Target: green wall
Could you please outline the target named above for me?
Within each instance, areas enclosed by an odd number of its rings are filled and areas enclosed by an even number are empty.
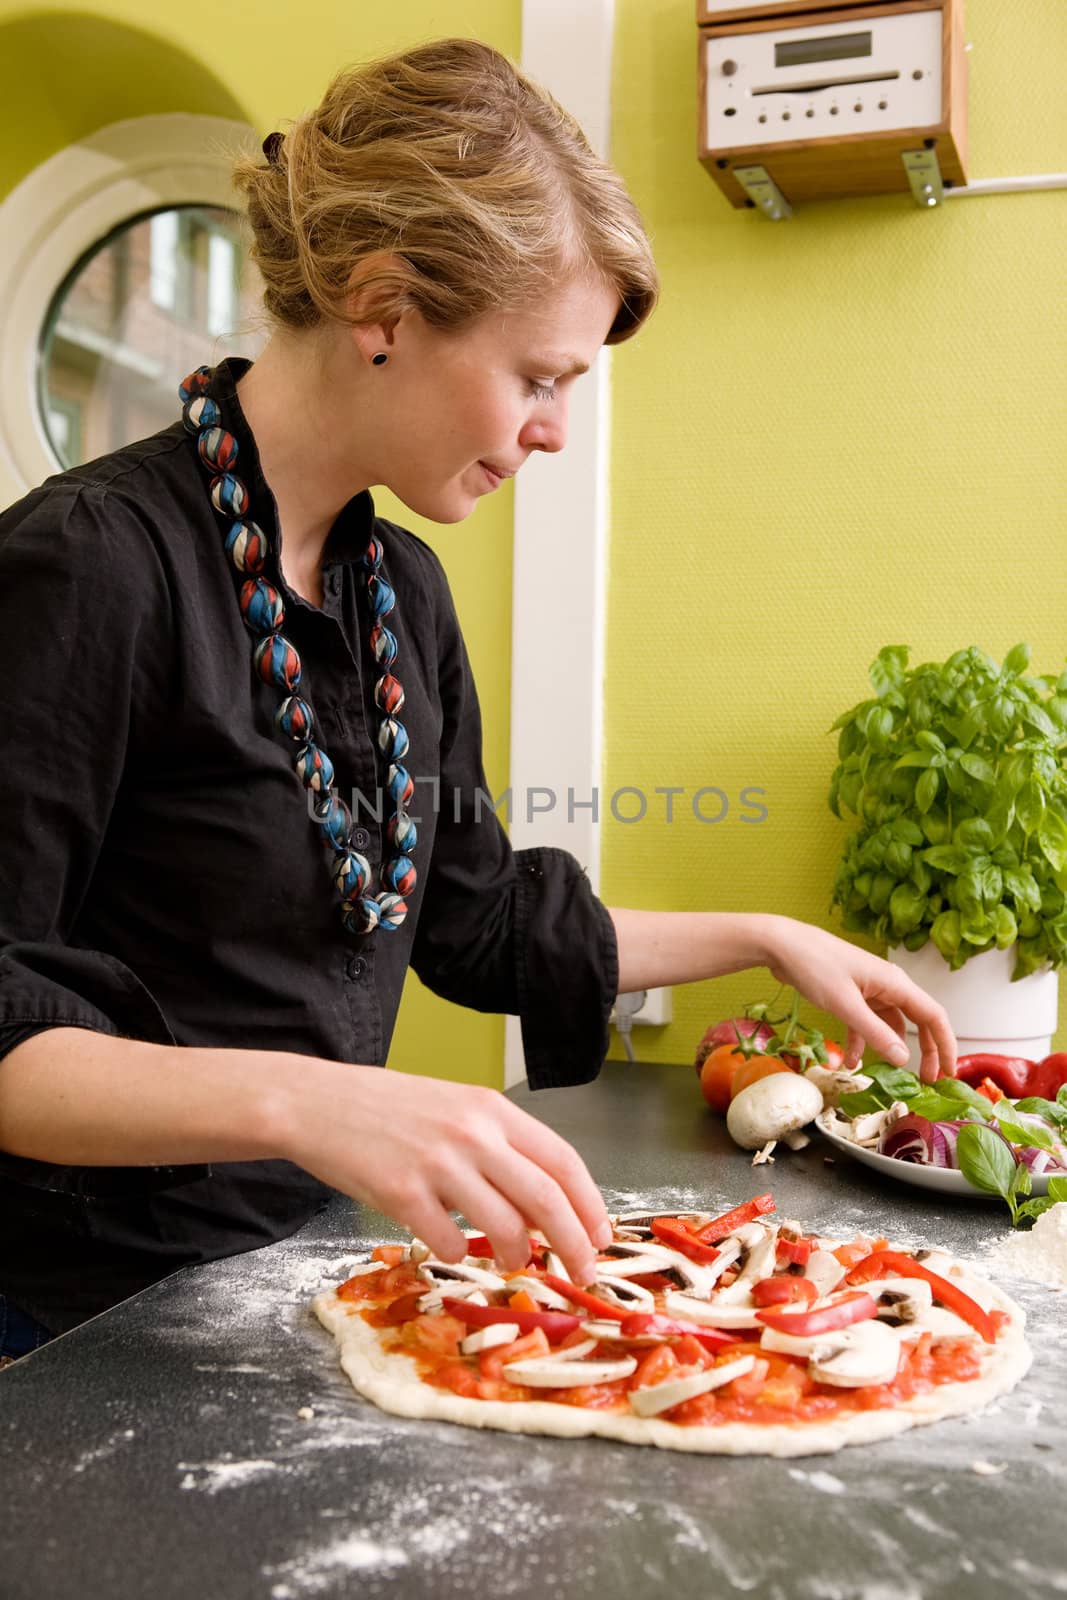
[[[607,656],[605,789],[718,786],[730,803],[721,823],[699,824],[689,810],[635,824],[606,823],[602,890],[607,901],[650,908],[778,911],[838,930],[828,908],[834,869],[846,830],[825,805],[836,752],[833,717],[869,693],[865,669],[883,643],[909,643],[916,663],[976,641],[998,656],[1023,637],[1034,645],[1033,671],[1060,671],[1067,655],[1065,298],[1064,249],[1067,191],[963,198],[923,213],[905,196],[802,205],[785,224],[730,207],[696,159],[696,31],[691,0],[619,0],[613,153],[649,224],[663,279],[663,302],[646,331],[614,357],[614,453]],[[967,0],[972,178],[1067,170],[1063,70],[1067,55],[1067,9],[1062,0]],[[640,1033],[649,1059],[689,1060],[706,1023],[774,990],[766,971],[677,989],[673,1025]],[[738,795],[747,786],[765,789],[766,821],[744,824]]]

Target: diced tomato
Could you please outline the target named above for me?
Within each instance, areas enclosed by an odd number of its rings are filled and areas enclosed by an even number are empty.
[[[703,1370],[715,1364],[717,1350],[714,1352],[695,1335],[686,1333],[676,1338],[672,1347],[679,1364],[693,1367],[699,1370]]]
[[[473,1236],[467,1239],[467,1256],[481,1258],[495,1258],[492,1242],[485,1236]],[[526,1265],[533,1259],[534,1255],[541,1253],[541,1247],[532,1239],[528,1240],[530,1252]]]
[[[838,1262],[847,1269],[851,1269],[870,1252],[870,1246],[866,1244],[856,1243],[842,1245],[834,1249],[831,1253]]]
[[[695,1235],[698,1240],[705,1244],[712,1244],[734,1232],[736,1228],[776,1209],[773,1197],[769,1192],[750,1200],[697,1229]]]
[[[626,1387],[625,1379],[615,1382],[597,1385],[579,1385],[551,1391],[540,1391],[538,1395],[554,1402],[591,1410],[621,1409],[625,1401]]]
[[[882,1249],[871,1252],[852,1268],[848,1276],[848,1283],[869,1281],[885,1275],[921,1278],[930,1284],[935,1299],[975,1329],[986,1342],[995,1343],[996,1329],[990,1315],[951,1281],[931,1271],[912,1257],[901,1252]]]
[[[360,1274],[341,1284],[336,1291],[339,1299],[352,1301],[378,1298],[381,1294],[382,1278],[386,1269],[384,1267],[375,1272]]]
[[[372,1259],[393,1266],[399,1265],[405,1258],[406,1251],[404,1246],[393,1245],[391,1246],[377,1246],[372,1251]]]
[[[381,1293],[393,1297],[403,1293],[409,1293],[420,1286],[425,1293],[428,1287],[420,1277],[415,1264],[409,1261],[405,1261],[385,1269],[381,1281]]]
[[[700,1241],[686,1225],[678,1219],[660,1218],[653,1218],[650,1225],[653,1236],[696,1262],[707,1264],[718,1259],[720,1252],[708,1244]]]
[[[513,1362],[547,1356],[550,1352],[549,1341],[542,1329],[535,1329],[507,1345],[490,1349],[480,1353],[478,1357],[479,1370],[482,1377],[492,1379],[502,1379],[507,1376],[503,1371],[504,1366]]]
[[[455,1393],[467,1398],[480,1398],[479,1392],[480,1380],[473,1368],[459,1360],[440,1367],[435,1375],[438,1382]]]
[[[530,1312],[540,1309],[537,1304],[526,1290],[520,1290],[509,1297],[508,1304],[512,1309]]]
[[[426,1290],[424,1289],[397,1297],[383,1310],[382,1319],[384,1325],[393,1326],[404,1323],[419,1315],[418,1304]]]
[[[781,1309],[760,1310],[754,1314],[758,1321],[778,1332],[808,1337],[836,1330],[874,1317],[879,1307],[872,1296],[862,1291],[843,1296],[835,1302],[817,1310],[797,1312]]]
[[[790,1410],[796,1407],[809,1386],[806,1370],[799,1364],[771,1363],[769,1373],[753,1402],[758,1405]]]
[[[758,1281],[752,1286],[752,1299],[757,1306],[762,1307],[800,1302],[811,1303],[819,1296],[812,1280],[786,1273]]]
[[[565,1350],[577,1345],[587,1342],[590,1337],[580,1325],[559,1341],[551,1340],[554,1349]]]
[[[565,1279],[546,1273],[542,1277],[545,1284],[570,1301],[599,1318],[621,1321],[629,1314],[624,1308],[614,1305],[594,1295]]]
[[[678,1364],[677,1358],[669,1345],[660,1345],[651,1349],[641,1358],[635,1371],[629,1380],[629,1388],[635,1389],[653,1386],[674,1372]]]
[[[726,1383],[719,1392],[726,1400],[754,1401],[761,1391],[770,1369],[769,1362],[766,1358],[757,1357],[750,1371]]]
[[[1003,1090],[987,1076],[976,1087],[976,1091],[995,1104],[1000,1100],[1007,1098]]]
[[[457,1319],[441,1312],[421,1314],[403,1324],[401,1337],[405,1345],[429,1353],[453,1355],[457,1353],[459,1343],[466,1333],[465,1326]]]
[[[814,1247],[811,1240],[802,1238],[794,1240],[780,1235],[776,1245],[776,1258],[778,1262],[785,1261],[794,1264],[805,1265],[809,1258]]]

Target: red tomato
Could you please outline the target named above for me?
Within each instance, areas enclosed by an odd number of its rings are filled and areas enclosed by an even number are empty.
[[[753,1056],[750,1060],[739,1067],[733,1076],[730,1087],[730,1101],[752,1084],[768,1076],[794,1071],[783,1058],[772,1056]]]
[[[701,1091],[707,1103],[714,1111],[724,1114],[729,1104],[733,1078],[736,1073],[746,1062],[742,1051],[728,1045],[719,1045],[707,1056],[701,1069],[700,1078]]]

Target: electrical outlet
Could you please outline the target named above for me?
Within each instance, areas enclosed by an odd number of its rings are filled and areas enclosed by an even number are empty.
[[[633,1025],[649,1025],[662,1026],[672,1022],[672,1007],[671,988],[652,988],[646,991],[643,1005],[631,1014],[631,1020]]]

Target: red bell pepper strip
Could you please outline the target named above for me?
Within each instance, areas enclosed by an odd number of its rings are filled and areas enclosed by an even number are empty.
[[[695,1230],[695,1239],[704,1244],[710,1244],[729,1235],[739,1227],[776,1209],[775,1202],[772,1195],[768,1193],[756,1197]]]
[[[849,1272],[846,1281],[850,1284],[868,1282],[882,1276],[899,1276],[923,1279],[930,1285],[935,1299],[975,1329],[986,1342],[994,1344],[996,1336],[995,1326],[990,1315],[951,1281],[931,1271],[908,1255],[890,1250],[874,1251],[860,1262]]]
[[[757,1320],[777,1332],[807,1337],[837,1330],[861,1321],[868,1320],[876,1316],[878,1309],[876,1300],[866,1292],[860,1291],[843,1297],[832,1304],[814,1311],[793,1312],[779,1309],[761,1310],[754,1313]]]
[[[988,1077],[984,1077],[977,1087],[977,1092],[995,1104],[1001,1100],[1007,1098],[1003,1090]]]
[[[589,1313],[602,1318],[621,1321],[631,1314],[629,1310],[609,1303],[582,1289],[565,1279],[547,1273],[541,1275],[541,1281],[574,1304],[580,1306]]]
[[[526,1311],[504,1307],[483,1306],[460,1299],[443,1298],[442,1304],[446,1311],[471,1327],[485,1327],[498,1323],[516,1324],[524,1334],[539,1328],[543,1330],[551,1343],[558,1342],[581,1325],[579,1316],[557,1311]]]
[[[813,1242],[808,1239],[790,1239],[779,1234],[776,1247],[776,1260],[805,1265],[809,1258],[814,1247]]]
[[[706,1243],[702,1243],[686,1225],[677,1219],[653,1218],[650,1225],[654,1237],[698,1263],[709,1263],[717,1260],[721,1252]]]
[[[1027,1058],[980,1052],[961,1056],[958,1060],[955,1078],[976,1088],[986,1079],[990,1080],[1008,1096],[1014,1099],[1036,1094],[1034,1083],[1039,1070],[1038,1064]]]
[[[715,1349],[737,1343],[737,1332],[729,1332],[682,1320],[673,1319],[657,1313],[634,1313],[626,1316],[619,1329],[625,1337],[635,1338],[650,1334],[660,1335],[666,1338],[677,1336],[688,1335],[696,1339],[708,1349]]]
[[[812,1280],[787,1273],[757,1281],[752,1287],[752,1298],[755,1304],[762,1308],[775,1305],[784,1305],[802,1301],[810,1305],[818,1296],[818,1292]]]
[[[484,1236],[472,1236],[467,1239],[467,1255],[471,1257],[495,1259],[493,1246],[490,1240]],[[529,1239],[530,1254],[526,1266],[542,1248],[534,1240]]]

